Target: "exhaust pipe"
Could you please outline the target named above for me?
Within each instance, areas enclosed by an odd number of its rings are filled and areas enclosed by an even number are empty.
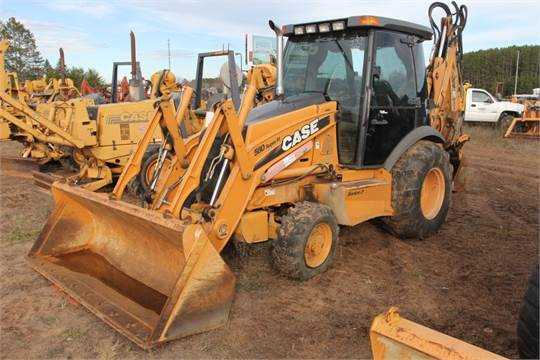
[[[277,45],[277,73],[276,88],[275,92],[277,97],[281,97],[284,93],[283,82],[283,33],[280,27],[275,24],[271,19],[269,23],[270,28],[274,31],[276,35]]]
[[[62,83],[65,84],[66,75],[65,60],[63,48],[60,48],[59,50],[60,62],[59,67],[60,65],[60,71]]]
[[[136,47],[135,36],[133,31],[131,31],[130,34],[131,54],[131,71],[132,79],[136,79],[137,77],[136,53]]]
[[[137,66],[136,53],[136,46],[135,35],[133,31],[130,32],[131,54],[131,79],[129,82],[129,92],[131,101],[139,101],[144,100],[145,97],[141,71],[139,66]]]

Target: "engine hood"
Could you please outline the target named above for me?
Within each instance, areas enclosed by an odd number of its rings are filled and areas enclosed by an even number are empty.
[[[275,100],[263,105],[257,107],[251,110],[246,120],[246,125],[249,125],[282,114],[297,110],[307,106],[321,104],[327,101],[323,94],[317,93],[306,93],[298,95],[285,98],[286,99]]]
[[[500,101],[496,103],[498,108],[501,112],[505,111],[509,111],[518,113],[522,113],[524,110],[524,105],[507,101]]]

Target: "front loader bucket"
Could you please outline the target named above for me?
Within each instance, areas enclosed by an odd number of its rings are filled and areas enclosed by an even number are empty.
[[[208,239],[201,226],[192,224],[186,226],[178,219],[165,218],[162,214],[119,201],[111,200],[106,195],[55,182],[51,190],[57,205],[28,256],[32,267],[86,307],[100,318],[143,348],[149,348],[161,342],[213,329],[226,323],[234,294],[235,277]]]

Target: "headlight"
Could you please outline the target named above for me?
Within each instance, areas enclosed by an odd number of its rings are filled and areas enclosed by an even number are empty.
[[[298,26],[294,28],[294,34],[297,35],[303,35],[304,33],[304,27],[302,26]]]
[[[306,25],[305,30],[307,34],[317,33],[315,32],[317,32],[317,28],[316,24],[309,24],[311,25]]]
[[[323,23],[318,25],[319,29],[319,32],[323,33],[330,32],[330,24],[328,23]]]
[[[334,31],[338,31],[343,30],[345,29],[345,25],[344,21],[337,21],[332,23],[332,28]]]

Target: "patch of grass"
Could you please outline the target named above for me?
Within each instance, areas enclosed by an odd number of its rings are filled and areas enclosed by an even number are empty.
[[[47,349],[46,358],[54,358],[61,357],[61,355],[64,355],[64,347],[60,345]]]
[[[424,280],[425,278],[425,276],[420,269],[416,268],[415,268],[412,273],[413,276],[421,280]]]
[[[45,315],[47,316],[43,316],[40,318],[42,322],[49,326],[53,325],[54,324],[58,321],[57,317],[56,317],[53,315]]]
[[[22,228],[18,226],[16,226],[7,233],[6,238],[7,242],[11,244],[20,243],[35,240],[39,234],[41,230],[30,230]]]
[[[70,341],[75,340],[82,337],[82,336],[86,333],[77,328],[68,328],[61,334],[62,338],[66,341]]]
[[[526,155],[538,155],[540,152],[540,147],[537,140],[522,138],[504,138],[503,136],[506,131],[506,128],[502,129],[489,124],[474,125],[466,124],[464,127],[464,133],[470,134],[471,142],[482,145],[489,145],[515,153]]]
[[[114,360],[118,358],[119,357],[120,347],[120,342],[118,341],[114,342],[114,343],[108,340],[107,341],[101,342],[99,347],[97,350],[98,355],[97,358],[101,360]]]
[[[41,231],[41,225],[42,224],[38,223],[36,228],[36,222],[31,218],[25,217],[18,215],[11,220],[11,228],[3,235],[1,239],[9,244],[14,244],[21,243],[29,241],[34,241],[37,237]]]

